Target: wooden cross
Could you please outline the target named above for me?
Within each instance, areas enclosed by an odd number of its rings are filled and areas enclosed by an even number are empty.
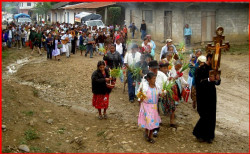
[[[216,31],[217,36],[213,37],[213,39],[214,45],[211,44],[213,43],[208,43],[206,47],[206,52],[208,53],[212,53],[213,55],[211,62],[212,62],[212,67],[213,71],[211,71],[211,74],[217,75],[215,74],[219,74],[222,72],[218,69],[220,68],[221,54],[221,49],[223,49],[227,51],[228,51],[230,47],[229,42],[225,42],[225,44],[221,44],[223,43],[223,40],[225,40],[225,36],[222,35],[224,31],[223,27],[218,27]]]

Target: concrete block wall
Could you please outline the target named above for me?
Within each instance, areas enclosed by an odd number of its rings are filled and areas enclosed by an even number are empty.
[[[129,25],[130,19],[130,10],[135,10],[135,24],[139,30],[141,24],[142,18],[142,10],[153,10],[153,23],[151,24],[147,23],[147,33],[152,35],[152,39],[160,41],[164,40],[164,11],[172,11],[172,38],[175,43],[183,41],[183,32],[185,24],[189,24],[192,30],[192,34],[191,43],[196,43],[201,42],[202,34],[202,20],[201,15],[202,11],[216,11],[216,26],[224,26],[224,35],[226,36],[226,40],[233,41],[244,41],[248,40],[249,32],[249,8],[244,4],[209,4],[211,3],[192,6],[184,9],[181,5],[177,4],[170,4],[166,3],[161,5],[154,4],[137,7],[125,7],[125,16],[126,24]],[[140,32],[139,35],[137,38],[140,38]]]
[[[218,10],[216,13],[216,27],[221,26],[224,28],[224,35],[226,36],[225,40],[236,42],[239,41],[247,41],[249,38],[249,14],[248,9],[244,9],[236,8],[234,9],[228,9]]]
[[[178,8],[172,10],[172,37],[173,43],[177,43],[177,44],[183,41],[184,41],[183,33],[184,23],[184,18],[183,13],[184,13],[182,9]],[[163,32],[164,34],[164,31]]]
[[[142,18],[142,14],[143,10],[152,10],[153,22],[151,23],[147,23],[146,21],[147,29],[147,33],[151,35],[152,37],[152,39],[156,40],[156,39],[160,41],[164,40],[164,11],[172,11],[172,37],[173,41],[179,41],[183,40],[183,30],[184,24],[183,11],[180,9],[173,9],[162,6],[158,6],[157,8],[150,6],[145,5],[143,8],[141,7],[136,8],[134,7],[125,8],[125,13],[126,25],[130,25],[130,10],[134,10],[135,12],[135,22],[134,22],[138,29],[139,29],[141,24]],[[139,33],[139,37],[140,37],[140,33],[138,32],[136,33]]]
[[[185,24],[189,24],[189,25],[192,30],[191,43],[201,42],[201,11],[199,10],[186,10],[184,13],[184,24],[182,28],[184,29]]]

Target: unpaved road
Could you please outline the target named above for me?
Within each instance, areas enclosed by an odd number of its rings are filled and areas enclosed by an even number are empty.
[[[68,59],[63,55],[60,62],[52,60],[46,60],[46,54],[41,57],[35,55],[30,57],[29,50],[25,49],[17,52],[11,49],[12,57],[18,54],[22,58],[28,57],[17,63],[11,60],[3,59],[2,90],[3,90],[2,101],[2,122],[8,128],[2,134],[2,144],[3,152],[20,152],[17,147],[21,144],[25,144],[30,147],[30,152],[60,152],[64,153],[83,152],[164,152],[168,153],[173,152],[177,153],[184,152],[231,152],[235,153],[240,152],[249,153],[249,68],[248,55],[236,55],[224,54],[222,57],[221,70],[222,68],[222,83],[217,89],[217,115],[216,136],[215,141],[211,144],[197,142],[192,133],[193,128],[199,118],[196,110],[192,109],[191,101],[178,105],[176,113],[176,121],[179,125],[179,129],[176,130],[169,128],[169,117],[161,115],[163,122],[160,132],[155,144],[147,143],[142,137],[143,129],[137,127],[137,117],[139,110],[139,106],[137,102],[131,104],[128,100],[127,86],[125,94],[123,91],[123,84],[118,81],[116,87],[111,94],[107,120],[97,120],[97,110],[92,107],[92,101],[91,83],[90,78],[92,73],[96,68],[97,61],[103,58],[100,56],[96,56],[92,59],[81,56],[79,52]],[[17,73],[8,73],[7,67],[12,63],[15,65],[14,71],[18,66]],[[27,132],[35,132],[38,138],[27,138]],[[50,119],[54,120],[50,124],[46,121]]]

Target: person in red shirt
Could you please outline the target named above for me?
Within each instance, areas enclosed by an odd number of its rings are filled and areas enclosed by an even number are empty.
[[[127,28],[125,24],[123,30],[123,31],[125,34],[125,40],[127,37]]]

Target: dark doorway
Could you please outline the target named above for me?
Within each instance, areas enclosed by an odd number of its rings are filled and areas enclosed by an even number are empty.
[[[164,14],[164,39],[171,38],[172,38],[172,11],[165,11]]]

